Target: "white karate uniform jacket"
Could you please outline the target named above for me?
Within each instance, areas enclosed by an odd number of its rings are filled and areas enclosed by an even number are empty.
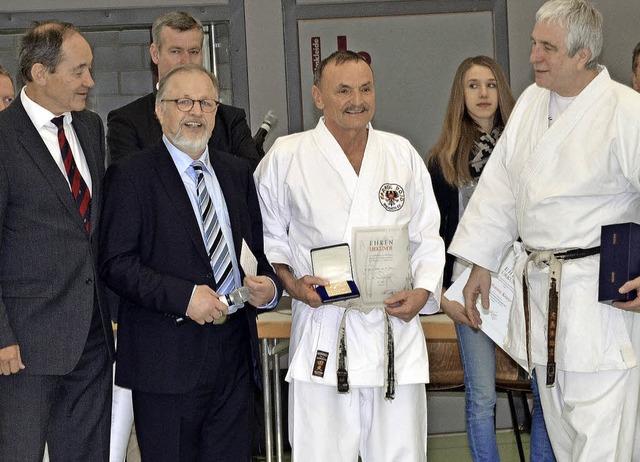
[[[640,220],[640,94],[610,79],[607,69],[600,66],[598,75],[575,99],[549,128],[549,91],[532,84],[519,98],[506,127],[484,170],[477,188],[460,222],[449,252],[492,271],[498,270],[502,256],[519,235],[527,248],[539,250],[589,248],[600,245],[601,225]],[[639,352],[634,350],[630,337],[633,322],[640,322],[640,315],[626,312],[598,302],[599,255],[563,262],[556,340],[557,369],[576,372],[595,372],[601,370],[624,370],[637,365]],[[529,269],[531,312],[532,361],[536,365],[547,365],[547,329],[548,267],[536,270],[531,263]],[[516,290],[507,345],[513,354],[526,361],[522,282],[526,253],[520,252],[515,269]]]
[[[309,250],[319,247],[351,242],[352,227],[408,224],[413,282],[413,288],[423,288],[432,293],[423,313],[437,312],[444,259],[444,245],[438,233],[439,213],[432,190],[430,178],[422,159],[406,139],[392,134],[376,131],[369,125],[368,138],[360,173],[356,174],[344,153],[321,119],[315,129],[279,138],[258,167],[255,177],[261,203],[265,235],[265,252],[270,262],[290,265],[296,277],[313,274]],[[288,378],[336,386],[336,351],[338,331],[344,309],[333,305],[325,305],[315,309],[294,299]],[[382,387],[384,382],[384,315],[379,309],[366,314],[352,310],[347,314],[346,329],[347,337],[349,382],[352,387]],[[428,382],[428,364],[425,338],[417,315],[409,324],[390,316],[395,340],[395,371],[398,385]],[[403,207],[388,212],[379,199],[381,187],[388,184],[400,185],[404,189],[405,198]],[[312,376],[317,349],[329,352],[324,377]]]

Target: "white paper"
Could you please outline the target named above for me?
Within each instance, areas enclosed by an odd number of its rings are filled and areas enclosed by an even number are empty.
[[[511,248],[502,262],[498,273],[491,273],[491,287],[489,295],[490,303],[490,310],[484,310],[479,296],[476,303],[482,321],[481,330],[522,367],[528,371],[528,366],[526,362],[512,356],[504,346],[508,335],[509,321],[514,293],[514,269],[516,257],[514,252]],[[470,276],[471,268],[467,268],[454,282],[444,294],[450,300],[456,301],[464,306],[464,299],[462,291]]]
[[[120,462],[125,460],[134,420],[132,401],[132,393],[130,389],[123,388],[113,384],[112,399],[112,411],[111,428],[110,451],[110,461],[115,461]]]
[[[352,231],[353,250],[355,274],[363,305],[380,307],[384,305],[383,301],[399,291],[411,288],[411,276],[408,227],[403,226],[355,227]]]
[[[255,256],[244,239],[243,238],[242,243],[240,259],[240,264],[246,276],[257,276],[257,268],[258,264],[257,260]]]

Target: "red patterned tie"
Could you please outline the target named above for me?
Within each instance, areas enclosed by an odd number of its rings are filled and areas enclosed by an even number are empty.
[[[89,234],[90,228],[91,196],[87,186],[80,173],[75,162],[71,148],[65,134],[63,123],[64,115],[51,120],[58,129],[58,140],[63,162],[71,188],[71,191],[76,202],[80,214],[84,221],[87,234]]]

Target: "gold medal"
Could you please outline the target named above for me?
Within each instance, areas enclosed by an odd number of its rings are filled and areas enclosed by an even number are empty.
[[[351,289],[347,281],[340,281],[342,282],[333,283],[325,286],[326,291],[328,296],[333,297],[351,293]]]

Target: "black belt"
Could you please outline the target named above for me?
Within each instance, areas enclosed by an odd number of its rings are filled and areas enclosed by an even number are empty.
[[[586,249],[576,249],[560,252],[553,254],[557,259],[562,260],[571,260],[596,255],[600,253],[601,247],[597,246],[598,247],[594,247]],[[526,252],[528,256],[533,252],[527,249]]]
[[[547,338],[547,354],[546,385],[550,387],[554,385],[556,374],[555,349],[556,345],[556,333],[558,316],[559,296],[559,281],[554,278],[550,278],[549,285],[548,301]],[[528,364],[531,365],[530,326],[530,312],[528,288],[525,272],[523,272],[523,299],[526,329],[526,343]],[[553,254],[556,259],[561,260],[572,260],[586,257],[596,255],[600,253],[600,246],[586,249],[577,249],[560,252]],[[528,255],[533,253],[527,250]]]
[[[557,259],[562,260],[570,260],[582,258],[599,254],[602,247],[598,246],[586,249],[577,249],[556,253],[554,255]]]

